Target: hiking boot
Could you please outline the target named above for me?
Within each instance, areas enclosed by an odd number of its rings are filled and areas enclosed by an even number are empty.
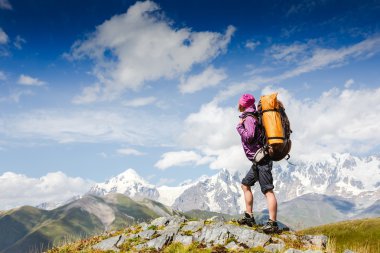
[[[237,220],[237,222],[241,225],[247,225],[251,227],[255,225],[256,225],[256,224],[253,214],[248,214],[250,213],[245,212],[243,217]]]
[[[280,230],[279,229],[278,225],[276,221],[273,221],[269,219],[267,223],[262,228],[263,232],[266,233],[276,233]]]

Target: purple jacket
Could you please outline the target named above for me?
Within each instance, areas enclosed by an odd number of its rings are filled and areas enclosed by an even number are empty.
[[[251,116],[247,116],[247,113],[251,113],[256,111],[254,104],[253,106],[246,108],[246,110],[238,117],[242,118],[246,118],[245,119],[243,123],[239,123],[236,128],[241,137],[242,145],[245,153],[248,159],[252,161],[253,157],[257,150],[263,146],[262,140],[261,129],[257,127],[258,123],[257,119]]]

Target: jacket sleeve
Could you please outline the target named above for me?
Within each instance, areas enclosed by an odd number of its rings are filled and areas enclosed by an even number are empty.
[[[252,142],[255,136],[255,130],[257,123],[256,119],[252,118],[254,117],[247,116],[249,117],[246,117],[243,123],[239,123],[237,126],[237,130],[241,137],[243,142],[245,143],[249,143]]]

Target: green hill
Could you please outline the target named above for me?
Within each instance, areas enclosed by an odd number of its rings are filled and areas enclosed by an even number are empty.
[[[349,249],[357,253],[380,253],[380,217],[376,218],[344,221],[336,223],[315,227],[307,229],[301,231],[301,233],[310,234],[324,234],[330,237],[330,244],[329,246],[332,252],[340,253],[344,251],[345,249]]]
[[[89,195],[83,197],[66,205],[50,211],[43,210],[30,206],[26,206],[0,213],[0,253],[11,252],[28,252],[33,249],[36,252],[40,252],[60,243],[69,241],[71,239],[76,239],[93,235],[100,234],[105,231],[116,230],[143,221],[148,221],[161,216],[175,214],[171,209],[159,203],[153,201],[147,200],[136,201],[122,194],[111,194],[104,197],[100,197]]]

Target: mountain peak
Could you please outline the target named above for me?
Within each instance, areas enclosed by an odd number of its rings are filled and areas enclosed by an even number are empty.
[[[90,193],[97,195],[104,195],[110,193],[121,193],[133,197],[146,197],[154,199],[157,198],[158,193],[155,186],[149,183],[145,180],[133,169],[130,168],[116,176],[108,180],[104,183],[100,183],[91,188]]]

